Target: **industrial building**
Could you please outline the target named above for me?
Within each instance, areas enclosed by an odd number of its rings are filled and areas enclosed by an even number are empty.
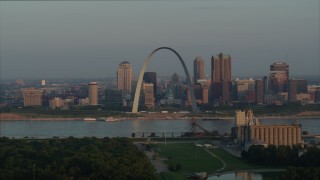
[[[290,146],[302,143],[301,142],[301,125],[294,123],[290,125],[262,125],[257,118],[254,117],[252,110],[245,111],[236,111],[235,120],[235,126],[233,129],[233,136],[235,139],[236,143],[246,150],[252,145],[258,144],[263,145],[275,145],[277,146],[282,145],[286,145]]]

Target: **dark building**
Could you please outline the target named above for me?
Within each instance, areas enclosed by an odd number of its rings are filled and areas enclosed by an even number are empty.
[[[174,73],[171,78],[171,88],[174,98],[175,99],[179,99],[183,98],[184,92],[184,88],[182,84],[180,82],[179,76],[175,73]]]
[[[153,90],[154,96],[154,98],[157,99],[157,79],[156,72],[145,72],[143,78],[144,82],[147,83],[151,83],[153,84],[154,92]]]
[[[269,77],[265,76],[263,78],[263,95],[266,95],[268,91],[268,78]]]
[[[263,104],[263,96],[264,98],[263,89],[263,81],[261,80],[256,80],[255,83],[255,101],[256,99],[255,103],[258,104]]]
[[[194,84],[194,91],[195,99],[202,99],[202,88],[200,83],[196,83],[198,84]]]
[[[316,90],[318,91],[315,91],[315,103],[320,103],[320,90]]]
[[[112,89],[109,89],[105,90],[105,104],[107,109],[114,108],[120,108],[122,106],[123,96],[122,97],[123,93],[122,90]]]
[[[204,79],[204,59],[203,61],[202,57],[196,57],[196,59],[194,61],[194,84],[198,83],[197,82],[197,80],[202,79]]]
[[[297,90],[297,80],[295,79],[290,79],[288,82],[288,101],[291,102],[296,102]]]
[[[211,101],[214,102],[219,102],[223,104],[229,104],[227,103],[231,102],[232,96],[232,83],[230,82],[214,82],[212,83],[211,84],[211,90],[210,88],[211,94],[210,93],[211,99]]]
[[[297,91],[298,95],[300,93],[307,93],[308,91],[308,86],[307,88],[308,84],[308,81],[303,79],[299,79],[295,80],[297,81]]]

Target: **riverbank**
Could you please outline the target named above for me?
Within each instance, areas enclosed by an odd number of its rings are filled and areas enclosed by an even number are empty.
[[[180,120],[191,119],[192,117],[187,115],[175,114],[145,114],[141,117],[118,117],[124,120],[171,120],[175,119],[176,120]],[[0,120],[51,120],[49,121],[56,120],[83,120],[83,118],[75,117],[67,117],[69,118],[63,117],[29,117],[13,113],[0,113]],[[298,113],[294,115],[283,116],[279,115],[277,115],[255,116],[259,119],[320,119],[320,112],[316,111],[307,111],[299,113]],[[232,120],[235,118],[231,116],[226,117],[210,116],[204,116],[202,117],[196,117],[197,120]]]

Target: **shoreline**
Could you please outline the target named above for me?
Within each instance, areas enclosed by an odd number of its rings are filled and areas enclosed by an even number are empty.
[[[83,121],[84,118],[80,118],[76,117],[72,118],[54,117],[31,118],[12,113],[0,113],[0,121],[30,121],[79,121]],[[304,119],[320,119],[320,113],[314,113],[308,114],[308,115],[304,113],[304,114],[293,116],[261,116],[257,116],[258,119],[267,120],[287,119],[291,120]],[[193,118],[191,117],[179,117],[169,116],[172,114],[167,114],[167,117],[160,116],[158,117],[147,117],[149,116],[143,117],[118,117],[122,120],[190,120]],[[210,117],[195,117],[196,120],[210,121],[223,120],[234,120],[234,117],[219,117],[214,116]]]

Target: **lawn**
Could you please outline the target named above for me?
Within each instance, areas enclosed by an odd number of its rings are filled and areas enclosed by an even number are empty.
[[[153,145],[153,149],[157,152],[158,152],[159,156],[163,158],[167,158],[168,159],[164,161],[167,165],[174,164],[180,164],[181,166],[181,171],[184,171],[192,173],[195,172],[213,172],[222,167],[222,163],[217,159],[213,157],[202,149],[203,148],[196,147],[195,144],[191,143],[182,143],[170,144],[172,143],[166,145],[162,144],[157,144]]]
[[[226,163],[226,169],[225,167],[224,171],[244,170],[249,169],[255,169],[255,166],[247,163],[241,159],[237,157],[236,157],[231,154],[220,148],[215,148],[217,149],[211,149],[210,151],[217,155],[219,157],[223,159]]]

